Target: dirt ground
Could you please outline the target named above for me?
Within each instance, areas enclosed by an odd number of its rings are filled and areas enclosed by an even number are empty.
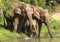
[[[60,21],[60,13],[54,13],[52,16],[53,19],[58,20]]]

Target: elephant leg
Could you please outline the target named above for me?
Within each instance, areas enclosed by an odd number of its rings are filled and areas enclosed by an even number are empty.
[[[26,22],[23,27],[24,29],[24,31],[27,35],[27,26],[26,24],[25,26]]]
[[[28,33],[27,30],[27,26],[25,26],[25,33],[27,34]]]
[[[43,22],[39,23],[41,21],[37,22],[36,21],[36,25],[35,29],[36,33],[36,37],[39,38],[40,36],[41,26],[42,28],[42,23]]]
[[[35,26],[36,35],[37,39],[39,36],[39,29],[37,21],[36,23],[36,28]]]
[[[28,34],[28,33],[27,29],[29,25],[29,21],[27,20],[26,20],[24,25],[25,33]]]
[[[18,25],[18,18],[15,18],[14,23],[14,28],[13,33],[16,33]]]
[[[32,37],[32,22],[29,18],[30,30],[30,37]]]
[[[23,19],[22,20],[20,24],[20,33],[24,24],[25,18]]]
[[[37,22],[39,23],[39,32],[38,30],[39,34],[39,38],[40,36],[40,35],[42,27],[42,22],[41,21]]]
[[[27,13],[27,16],[29,20],[30,28],[30,37],[32,37],[32,14]]]
[[[45,16],[45,25],[47,26],[48,32],[51,38],[53,38],[53,37],[50,30],[50,25],[48,17]]]

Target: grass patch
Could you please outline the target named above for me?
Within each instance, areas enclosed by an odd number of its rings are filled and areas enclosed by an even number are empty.
[[[4,40],[5,39],[18,39],[26,37],[26,35],[22,33],[21,34],[17,33],[13,33],[10,31],[3,28],[0,28],[0,39]]]
[[[5,29],[2,27],[0,27],[0,39],[4,40],[5,39],[16,39],[25,38],[27,36],[23,33],[15,33],[15,34],[10,31]],[[54,35],[59,34],[60,32],[60,22],[53,19],[51,19],[51,25],[50,23],[51,28],[49,29],[51,29],[51,33]],[[46,26],[44,25],[46,24],[43,24],[41,32],[41,35],[46,36],[48,36],[48,31]]]

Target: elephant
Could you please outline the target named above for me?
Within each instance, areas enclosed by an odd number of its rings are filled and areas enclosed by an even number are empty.
[[[45,14],[44,16],[45,18],[45,24],[47,27],[50,37],[53,38],[52,33],[51,35],[50,28],[51,28],[50,25],[50,20],[48,19],[50,19],[49,15],[48,10],[44,10]]]
[[[39,32],[40,32],[42,27],[42,23],[43,23],[47,26],[48,32],[51,38],[53,38],[53,37],[50,31],[50,25],[49,14],[47,9],[43,9],[45,10],[42,10],[42,14],[40,14],[39,25]],[[40,33],[39,34],[40,36]]]

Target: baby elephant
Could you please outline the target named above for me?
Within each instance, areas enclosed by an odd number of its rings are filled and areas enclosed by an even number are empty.
[[[33,19],[32,22],[33,20],[32,25],[32,32],[33,30],[34,29],[36,33],[36,37],[38,37],[39,32],[38,34],[38,24],[37,20]],[[30,32],[30,28],[29,25],[30,27],[29,20],[27,19],[24,24],[25,33],[29,35],[30,37],[30,33],[28,32]],[[31,37],[33,36],[32,34]],[[32,33],[33,35],[33,32]]]

